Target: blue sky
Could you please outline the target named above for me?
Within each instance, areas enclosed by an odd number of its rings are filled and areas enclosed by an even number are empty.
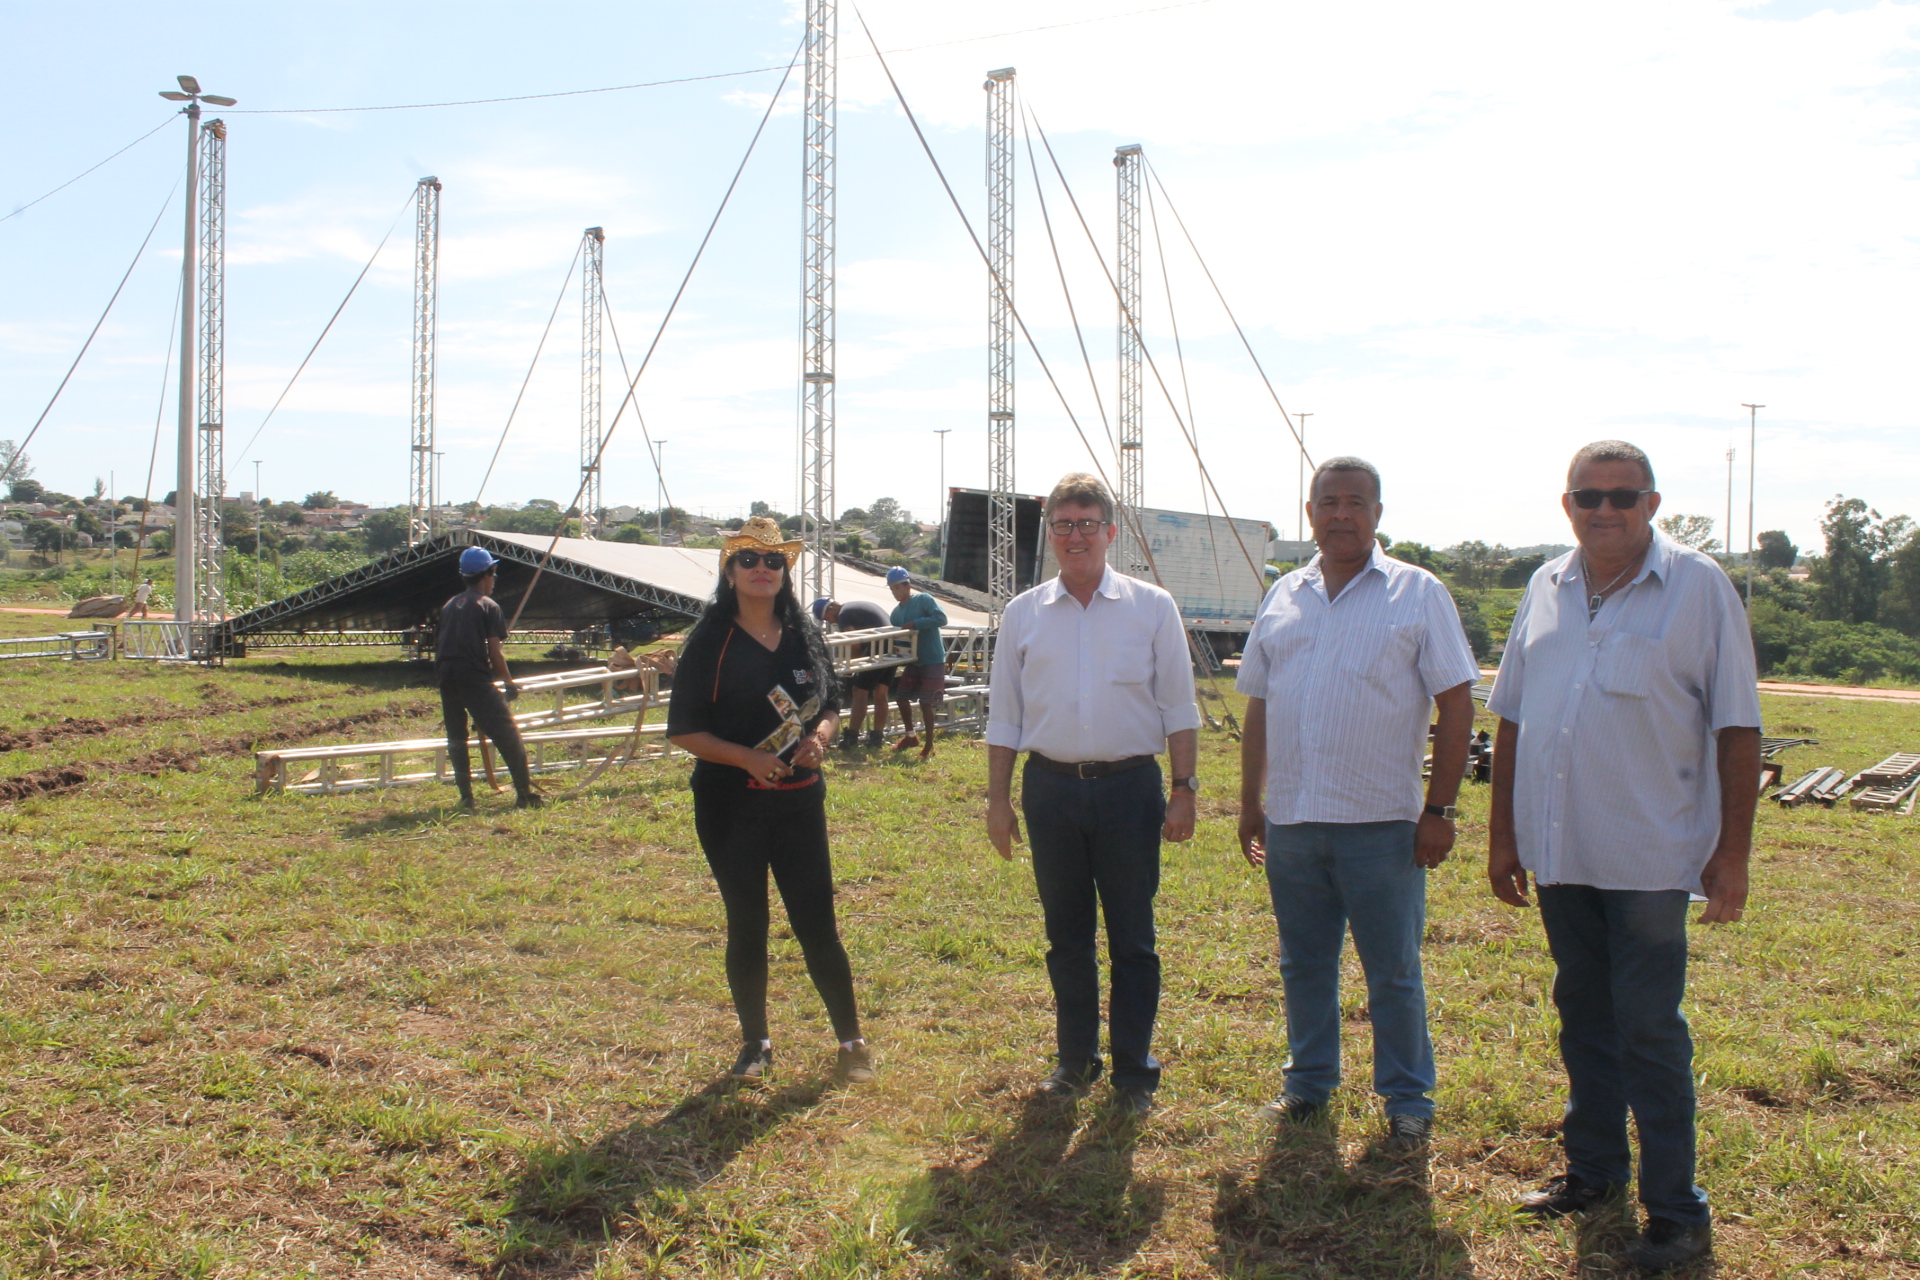
[[[1435,542],[1563,540],[1555,494],[1567,454],[1590,438],[1625,435],[1654,453],[1669,510],[1723,516],[1729,443],[1745,490],[1745,401],[1761,401],[1758,524],[1813,541],[1823,500],[1838,492],[1920,515],[1920,446],[1912,374],[1920,344],[1920,5],[1887,3],[1309,4],[1058,0],[943,6],[874,0],[863,8],[972,218],[981,216],[983,71],[1016,65],[1023,99],[1047,128],[1103,254],[1113,251],[1113,146],[1144,144],[1290,410],[1308,410],[1310,450],[1371,456],[1386,471],[1387,533]],[[202,5],[190,20],[153,5],[11,6],[3,22],[22,111],[0,185],[0,212],[10,212],[168,118],[158,93],[181,71],[230,96],[228,439],[231,486],[292,498],[321,487],[376,503],[405,500],[411,245],[406,221],[255,448],[239,452],[422,174],[444,180],[439,430],[449,499],[472,498],[584,226],[606,226],[608,292],[630,359],[650,338],[778,74],[506,104],[374,112],[252,114],[552,92],[785,64],[800,34],[796,4],[739,4]],[[850,4],[842,11],[839,395],[842,506],[890,495],[925,513],[936,500],[941,427],[950,484],[985,480],[985,274],[867,50]],[[793,499],[801,118],[784,100],[637,396],[679,503],[718,512]],[[39,413],[179,174],[184,144],[179,123],[0,227],[0,437],[19,438]],[[144,483],[179,260],[178,196],[145,260],[31,451],[47,484],[79,492],[111,470],[122,494]],[[1231,511],[1293,525],[1295,456],[1289,435],[1190,257],[1169,238],[1166,268],[1202,450]],[[578,298],[569,293],[487,497],[567,499],[577,481]],[[1088,434],[1102,438],[1022,152],[1019,303]],[[1033,490],[1090,461],[1052,389],[1021,351],[1019,483]],[[1057,184],[1047,204],[1108,412],[1114,395],[1112,298]],[[1201,485],[1164,400],[1148,396],[1148,502],[1194,509]],[[631,414],[608,451],[607,498],[651,506],[655,479]],[[1148,257],[1147,338],[1169,382],[1180,385],[1158,260]],[[173,485],[165,434],[155,493]]]

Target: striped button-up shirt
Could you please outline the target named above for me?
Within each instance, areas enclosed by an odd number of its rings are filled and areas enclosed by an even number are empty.
[[[1417,820],[1423,808],[1421,772],[1434,694],[1478,679],[1478,668],[1448,589],[1425,569],[1390,558],[1376,545],[1367,566],[1329,602],[1318,556],[1270,588],[1248,638],[1236,686],[1240,692],[1266,700],[1265,815],[1275,825],[1309,822],[1350,823]]]
[[[1719,837],[1720,797],[1714,733],[1723,728],[1760,726],[1754,653],[1747,620],[1737,592],[1717,562],[1656,533],[1638,576],[1606,600],[1590,622],[1579,554],[1572,551],[1537,570],[1514,619],[1488,710],[1520,727],[1515,760],[1514,813],[1520,862],[1540,882],[1622,890],[1700,890],[1700,874]]]
[[[1015,597],[1006,608],[995,641],[986,742],[990,745],[1032,751],[1066,763],[1112,760],[1164,752],[1169,734],[1200,727],[1191,660],[1178,607],[1166,590],[1107,569],[1088,604],[1083,607],[1053,578]]]

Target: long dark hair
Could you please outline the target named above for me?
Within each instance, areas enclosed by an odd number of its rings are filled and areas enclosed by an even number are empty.
[[[801,606],[793,589],[793,564],[792,560],[782,573],[781,585],[773,604],[773,612],[785,628],[797,631],[804,641],[815,688],[819,690],[824,703],[837,706],[841,701],[838,678],[834,671],[820,630],[809,610]],[[731,626],[738,615],[738,592],[725,570],[733,557],[729,554],[723,557],[714,593],[689,635],[689,640],[707,633],[718,633]]]

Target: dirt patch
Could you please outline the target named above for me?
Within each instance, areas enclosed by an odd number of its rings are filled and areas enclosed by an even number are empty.
[[[185,719],[204,719],[212,709],[223,714],[316,701],[327,694],[270,697],[243,702],[222,702],[216,707],[179,708],[171,711],[148,713],[134,713],[106,719],[87,717],[68,717],[49,725],[16,731],[0,728],[0,753],[28,749],[69,738],[99,736],[123,729]]]
[[[59,794],[72,790],[84,784],[89,775],[86,768],[77,763],[64,766],[48,767],[11,778],[0,779],[0,803],[8,803],[39,796]]]

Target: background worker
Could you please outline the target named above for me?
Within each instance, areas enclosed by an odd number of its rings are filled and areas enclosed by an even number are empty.
[[[691,779],[697,835],[724,902],[727,923],[726,976],[744,1041],[729,1075],[743,1081],[759,1081],[773,1069],[767,1010],[769,913],[768,876],[771,871],[814,986],[825,1003],[838,1044],[836,1075],[849,1084],[873,1079],[873,1062],[859,1022],[850,964],[837,927],[821,765],[837,729],[838,685],[818,630],[793,593],[792,568],[803,543],[786,537],[773,520],[755,516],[723,541],[723,564],[715,594],[683,646],[671,698],[667,733],[672,744],[698,757]]]
[[[509,625],[500,607],[491,597],[498,561],[481,547],[467,547],[461,554],[458,565],[466,589],[443,605],[435,640],[436,661],[449,759],[463,808],[474,808],[468,740],[469,716],[482,735],[496,745],[511,774],[516,793],[516,808],[539,808],[543,802],[532,788],[525,749],[506,701],[518,696],[501,647]],[[492,681],[496,674],[506,689],[505,697]]]
[[[1027,751],[1021,802],[1032,840],[1032,862],[1048,939],[1046,965],[1056,1004],[1056,1069],[1037,1087],[1040,1095],[1068,1100],[1080,1096],[1101,1075],[1098,935],[1104,913],[1111,970],[1109,1024],[1114,1104],[1134,1116],[1151,1111],[1162,1068],[1150,1049],[1162,982],[1153,920],[1162,840],[1185,841],[1193,834],[1198,783],[1195,773],[1199,713],[1187,640],[1174,598],[1159,587],[1114,572],[1105,561],[1115,535],[1112,494],[1092,475],[1070,473],[1056,485],[1046,504],[1044,523],[1060,573],[1009,601],[998,635],[990,691],[987,829],[992,846],[1006,860],[1020,835],[1010,792],[1018,752]],[[1171,795],[1163,797],[1157,754],[1167,750],[1174,774]]]
[[[895,671],[894,667],[884,666],[856,673],[849,682],[851,703],[847,727],[843,730],[839,743],[840,749],[851,750],[858,744],[869,703],[874,710],[874,723],[866,738],[867,747],[880,747],[888,721],[888,696]],[[884,628],[890,625],[887,611],[876,604],[864,601],[842,602],[825,597],[815,599],[811,607],[817,621],[843,632]],[[861,646],[860,656],[870,656],[871,646]]]
[[[1620,1200],[1633,1173],[1627,1118],[1633,1115],[1640,1148],[1639,1195],[1648,1223],[1627,1257],[1643,1270],[1666,1271],[1712,1252],[1708,1198],[1697,1184],[1693,1044],[1682,1008],[1688,953],[1686,924],[1690,895],[1705,895],[1701,924],[1738,923],[1744,911],[1760,759],[1760,718],[1751,632],[1739,596],[1716,561],[1661,535],[1652,524],[1660,502],[1649,458],[1632,444],[1610,439],[1585,446],[1573,458],[1561,502],[1579,546],[1536,571],[1517,610],[1488,709],[1500,718],[1494,759],[1488,876],[1497,899],[1524,908],[1530,871],[1556,972],[1553,991],[1570,1091],[1562,1129],[1567,1171],[1521,1199],[1522,1211],[1552,1219]]]
[[[148,618],[149,603],[154,590],[152,577],[148,576],[134,590],[131,607],[127,616],[131,618]]]
[[[1322,1112],[1341,1075],[1340,956],[1349,927],[1368,986],[1375,1091],[1385,1100],[1389,1148],[1408,1155],[1429,1142],[1435,1080],[1420,951],[1425,926],[1426,872],[1444,862],[1454,844],[1454,804],[1465,770],[1478,667],[1447,588],[1427,570],[1386,556],[1374,535],[1382,509],[1379,474],[1364,460],[1338,456],[1318,466],[1306,508],[1319,554],[1283,578],[1266,594],[1246,644],[1236,688],[1249,696],[1242,742],[1240,844],[1249,864],[1265,867],[1278,928],[1289,1052],[1283,1093],[1261,1113],[1284,1124]],[[1431,774],[1423,799],[1420,775],[1432,711],[1438,705]]]
[[[946,684],[946,663],[941,629],[948,620],[936,599],[926,592],[914,592],[908,570],[897,566],[887,572],[887,586],[897,603],[888,620],[895,627],[912,627],[916,633],[914,662],[899,669],[895,676],[894,691],[902,717],[903,737],[893,748],[901,751],[920,744],[922,760],[934,755],[934,717],[943,703]],[[924,744],[914,735],[912,705],[916,700],[921,706],[924,735]]]

